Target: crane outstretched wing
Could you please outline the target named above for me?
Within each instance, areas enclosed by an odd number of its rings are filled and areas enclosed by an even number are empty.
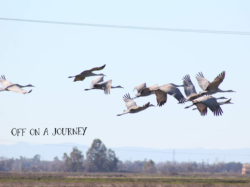
[[[199,72],[196,76],[196,78],[200,87],[204,92],[210,83],[204,76],[202,72]]]
[[[2,86],[4,86],[5,89],[7,87],[13,85],[13,83],[9,81],[7,81],[4,75],[1,75],[0,80],[0,84],[1,82]]]
[[[127,108],[128,109],[129,109],[134,106],[137,106],[135,102],[131,99],[129,92],[127,95],[126,93],[123,97],[123,99]]]
[[[191,95],[197,94],[196,89],[195,91],[195,87],[192,82],[189,75],[188,74],[184,76],[183,79],[184,91],[186,96],[189,97]]]
[[[159,107],[160,107],[166,103],[167,101],[167,93],[159,89],[157,90],[154,91],[154,92],[156,96],[157,104]]]
[[[91,83],[92,85],[93,86],[98,83],[103,82],[103,77],[105,76],[101,76],[93,80],[92,81]]]
[[[219,85],[222,83],[225,77],[225,71],[224,71],[216,77],[212,83],[210,83],[206,89],[207,90],[214,90],[218,89]]]
[[[223,112],[219,104],[215,98],[211,96],[206,96],[208,99],[201,102],[204,104],[213,112],[215,116],[223,115],[222,114]]]
[[[108,81],[100,82],[96,84],[95,85],[102,88],[103,89],[105,94],[110,94],[112,82],[112,80],[106,80]]]
[[[110,94],[112,82],[112,80],[110,80],[106,83],[104,91],[105,94]]]
[[[104,66],[99,67],[95,67],[89,70],[86,70],[81,73],[82,74],[89,71],[89,72],[101,70],[105,68],[106,64],[102,65]]]
[[[207,115],[207,106],[201,103],[197,103],[196,106],[199,111],[202,117],[203,116]]]
[[[146,88],[146,83],[142,83],[142,84],[136,86],[133,91],[136,90],[137,90],[138,94],[142,89]]]
[[[185,101],[185,99],[183,95],[180,90],[176,87],[172,86],[172,89],[167,92],[170,96],[171,95],[176,98],[179,102],[180,103],[184,103]]]

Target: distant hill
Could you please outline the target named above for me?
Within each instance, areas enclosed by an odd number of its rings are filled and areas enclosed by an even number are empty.
[[[86,153],[90,146],[72,143],[52,144],[36,145],[32,145],[25,143],[20,142],[16,144],[10,145],[0,145],[0,156],[11,158],[18,158],[21,156],[25,157],[30,158],[37,154],[41,155],[42,160],[53,160],[54,157],[57,156],[61,159],[64,153],[70,154],[74,146],[81,150],[86,158]],[[226,150],[214,149],[191,148],[189,149],[175,149],[174,159],[179,162],[186,162],[191,161],[202,162],[202,161],[211,163],[224,161],[228,162],[232,161],[246,163],[250,163],[250,148],[238,149],[230,149]],[[173,161],[173,149],[159,149],[136,147],[121,147],[119,148],[112,148],[116,153],[120,160],[124,161],[127,160],[133,161],[138,160],[151,159],[156,162]]]
[[[39,154],[43,160],[53,160],[54,156],[55,158],[57,155],[60,160],[65,152],[69,154],[72,150],[72,148],[76,146],[77,147],[85,154],[89,147],[89,146],[82,145],[73,143],[52,144],[34,145],[32,145],[25,143],[20,142],[15,144],[9,145],[0,145],[0,156],[2,156],[10,158],[18,158],[21,156],[25,157],[30,158],[34,157],[34,155]]]

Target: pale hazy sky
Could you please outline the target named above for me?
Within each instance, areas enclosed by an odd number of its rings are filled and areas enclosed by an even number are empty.
[[[9,81],[23,85],[29,84],[36,85],[32,93],[27,95],[8,92],[0,92],[0,144],[11,144],[17,142],[40,143],[45,144],[52,143],[73,142],[86,145],[90,145],[95,138],[99,138],[109,147],[135,146],[157,148],[193,148],[197,147],[226,149],[235,148],[250,148],[249,100],[246,93],[250,92],[249,84],[250,40],[250,35],[208,34],[120,29],[21,22],[0,20],[0,75],[5,75]],[[156,0],[152,1],[138,0],[119,1],[115,0],[97,1],[76,0],[72,1],[66,0],[42,0],[38,1],[24,0],[0,0],[0,18],[9,18],[99,24],[169,28],[208,30],[250,32],[250,1],[228,0],[184,1]],[[224,112],[222,117],[214,117],[209,109],[207,117],[201,117],[198,112],[184,109],[189,103],[178,105],[175,99],[169,95],[166,104],[162,107],[149,108],[141,113],[116,117],[126,109],[122,96],[127,93],[134,95],[133,89],[136,85],[146,82],[148,86],[154,84],[162,85],[168,83],[182,84],[182,77],[189,73],[197,91],[201,91],[194,76],[201,71],[211,82],[221,71],[226,71],[226,77],[220,88],[224,90],[234,89],[236,93],[217,94],[216,97],[221,96],[232,98],[233,105],[227,105],[221,106]],[[95,90],[84,93],[84,88],[89,88],[91,81],[94,77],[87,78],[82,82],[75,82],[67,76],[77,75],[81,71],[106,64],[106,68],[100,72],[106,75],[105,80],[112,79],[113,86],[120,85],[125,88],[111,90],[111,95],[104,95],[103,91]],[[85,136],[51,136],[53,128],[87,127]],[[50,136],[30,136],[28,131],[32,128],[49,129]],[[136,99],[137,106],[150,102],[156,104],[155,95]],[[25,135],[17,137],[10,134],[12,128],[27,128]]]

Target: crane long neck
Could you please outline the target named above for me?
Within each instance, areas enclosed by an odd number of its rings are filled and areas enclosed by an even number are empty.
[[[228,99],[224,97],[218,97],[220,98],[215,98],[216,100],[223,99]]]
[[[232,90],[222,90],[218,88],[218,92],[232,92]]]
[[[13,86],[17,86],[21,88],[27,87],[31,87],[31,85],[23,85],[25,86],[18,84],[13,84]]]
[[[119,114],[116,116],[121,116],[127,113],[122,113],[124,114]]]
[[[178,87],[184,87],[184,85],[178,85],[172,84],[173,86]]]
[[[18,86],[22,88],[25,87],[30,87],[30,85],[26,85],[22,86],[23,85],[15,84]]]
[[[91,75],[94,76],[105,76],[105,75],[101,73],[102,74],[96,74],[92,72],[91,71]]]
[[[116,86],[111,86],[111,88],[120,88],[122,87]]]
[[[88,91],[93,89],[95,88],[91,88],[89,89],[85,89],[85,91]]]

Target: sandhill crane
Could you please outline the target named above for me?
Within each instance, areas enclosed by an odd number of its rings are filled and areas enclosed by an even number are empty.
[[[182,87],[185,85],[177,85],[170,83],[163,85],[159,87],[158,88],[158,89],[154,91],[154,92],[156,96],[157,102],[160,107],[166,103],[167,99],[167,94],[174,96],[179,102],[179,103],[183,103],[185,100],[184,96],[182,94],[178,88],[176,87]]]
[[[30,84],[23,86],[18,84],[14,84],[9,81],[8,82],[3,74],[0,79],[0,83],[4,86],[0,89],[0,91],[10,91],[18,93],[22,93],[24,94],[29,93],[33,90],[28,91],[28,92],[22,89],[22,88],[27,87],[34,87],[34,86]]]
[[[189,75],[188,74],[184,76],[183,79],[184,91],[186,96],[185,101],[185,102],[188,101],[193,101],[194,99],[198,99],[197,98],[202,96],[202,95],[200,92],[198,95],[195,89],[195,87],[192,82]]]
[[[154,93],[153,91],[158,89],[158,85],[157,84],[147,87],[146,88],[146,83],[141,83],[143,84],[138,85],[133,89],[138,91],[137,92],[136,97],[132,98],[133,99],[140,97],[148,96],[152,94],[154,94]]]
[[[205,104],[201,103],[197,103],[195,104],[197,108],[192,108],[194,109],[192,110],[197,110],[198,108],[199,113],[200,111],[201,116],[203,116],[207,115],[207,106]],[[221,99],[228,99],[224,97],[220,97],[222,98],[215,98],[216,100]],[[231,99],[227,101],[225,101],[225,103],[233,104],[231,103],[229,103]],[[220,106],[222,104],[220,103],[224,103],[223,102],[218,102]]]
[[[234,104],[230,102],[232,100],[230,99],[224,102],[217,102],[218,99],[226,99],[225,97],[215,98],[211,96],[203,96],[205,97],[200,97],[194,100],[193,99],[193,104],[189,106],[185,107],[185,109],[190,108],[192,106],[196,105],[198,110],[199,110],[202,116],[205,116],[207,113],[207,107],[213,112],[215,116],[223,115],[222,114],[223,112],[220,106],[220,105],[227,104]]]
[[[153,106],[155,106],[149,103],[151,102],[149,102],[142,106],[141,107],[137,106],[135,102],[131,99],[130,94],[125,94],[123,98],[124,101],[126,105],[127,109],[126,111],[125,109],[123,114],[119,114],[116,116],[119,116],[130,113],[137,113],[146,109],[149,107]]]
[[[113,80],[103,81],[103,76],[100,76],[102,77],[98,77],[97,79],[92,80],[92,87],[89,89],[85,89],[85,91],[96,89],[104,90],[105,95],[106,94],[110,94],[111,88],[113,89],[116,88],[124,88],[119,85],[120,86],[114,86],[116,87],[111,86],[112,82],[112,81]]]
[[[224,71],[216,77],[212,83],[209,82],[204,76],[202,72],[200,72],[196,75],[196,79],[197,79],[199,85],[203,91],[201,92],[200,93],[200,94],[205,95],[210,95],[214,94],[218,92],[236,92],[232,90],[225,90],[225,91],[218,88],[220,84],[221,84],[225,77],[225,71]]]
[[[101,75],[106,76],[103,74],[96,74],[92,73],[92,71],[96,71],[104,69],[104,68],[106,65],[106,64],[100,67],[96,67],[89,70],[86,70],[79,74],[75,76],[69,76],[68,78],[73,78],[75,77],[74,82],[78,81],[82,81],[87,77],[93,76],[97,76]]]

